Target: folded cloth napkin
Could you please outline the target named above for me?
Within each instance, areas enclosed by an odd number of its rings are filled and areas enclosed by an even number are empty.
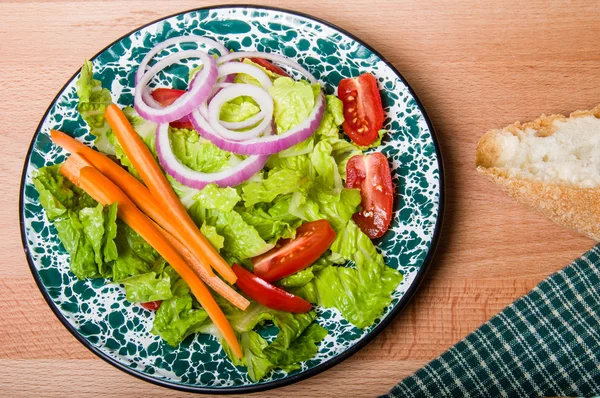
[[[439,357],[398,384],[389,393],[388,397],[431,397],[454,396],[485,397],[514,396],[520,397],[545,396],[581,396],[600,395],[600,244],[562,270],[549,276],[526,295],[517,300]]]

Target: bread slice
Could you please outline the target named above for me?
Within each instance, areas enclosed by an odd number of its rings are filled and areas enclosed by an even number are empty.
[[[535,121],[523,124],[518,122],[503,129],[491,130],[482,137],[476,150],[476,167],[479,172],[500,186],[510,195],[522,203],[535,209],[555,222],[584,234],[600,242],[600,105],[589,111],[578,111],[571,114],[568,118],[562,115],[542,116]]]

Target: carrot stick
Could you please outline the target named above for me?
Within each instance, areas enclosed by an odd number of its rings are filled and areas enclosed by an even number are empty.
[[[168,215],[154,198],[146,186],[105,155],[81,143],[65,133],[55,130],[51,130],[51,137],[54,143],[72,153],[81,153],[91,164],[123,190],[136,205],[140,209],[185,245],[200,262],[197,263],[205,269],[206,274],[213,278],[214,274],[206,259],[205,249],[194,235],[184,234],[178,225],[175,218]],[[196,233],[201,235],[196,226]]]
[[[250,305],[249,301],[215,275],[208,273],[202,263],[180,242],[156,223],[153,224],[168,240],[198,275],[202,280],[218,293],[237,307],[244,310]],[[77,186],[80,186],[80,173],[83,168],[88,167],[94,167],[79,153],[75,151],[61,167],[61,173]],[[136,180],[147,192],[150,195],[146,188]]]
[[[75,153],[68,158],[69,162],[65,161],[60,168],[60,172],[75,185],[79,187],[80,185],[80,172],[83,168],[92,166],[84,157]]]
[[[79,172],[79,183],[81,188],[101,204],[106,205],[118,202],[118,216],[147,242],[169,263],[188,285],[191,291],[214,323],[236,356],[242,358],[242,352],[234,332],[230,324],[205,285],[181,257],[177,251],[154,225],[150,219],[139,210],[126,194],[95,168],[86,166]],[[77,166],[70,166],[74,162],[69,163],[69,158],[60,169],[65,171],[67,178],[77,176],[73,172]]]
[[[174,219],[178,220],[183,230],[182,233],[196,238],[197,243],[201,245],[204,250],[204,257],[207,261],[224,279],[233,284],[237,279],[235,274],[219,254],[199,231],[170,185],[164,174],[148,149],[133,128],[123,113],[115,104],[111,104],[105,111],[105,117],[130,160],[140,175],[154,197]]]
[[[242,310],[246,310],[250,303],[246,298],[241,295],[223,281],[217,275],[210,276],[206,273],[205,269],[200,265],[198,261],[187,248],[174,237],[164,230],[159,226],[155,224],[155,227],[162,232],[165,237],[180,254],[187,263],[200,277],[205,283],[235,306]]]

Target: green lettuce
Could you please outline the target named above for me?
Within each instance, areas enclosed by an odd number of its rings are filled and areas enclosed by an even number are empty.
[[[105,263],[110,263],[118,258],[118,252],[115,240],[118,231],[117,220],[117,204],[115,203],[108,206],[105,218],[104,230],[105,232],[102,240],[103,254]],[[103,262],[103,266],[99,266],[99,270],[102,275],[106,274]]]
[[[326,108],[321,123],[315,133],[316,136],[322,139],[327,138],[339,138],[340,125],[344,122],[343,109],[343,102],[333,95],[326,95]]]
[[[114,147],[108,139],[108,135],[111,129],[108,123],[104,117],[104,112],[108,106],[112,104],[112,98],[109,90],[102,87],[100,81],[93,78],[93,66],[91,61],[86,60],[80,72],[79,77],[76,82],[76,90],[79,98],[78,107],[78,111],[90,128],[90,132],[96,136],[95,145],[99,150],[107,154],[115,155]]]
[[[343,186],[342,179],[339,172],[337,164],[332,155],[332,146],[326,140],[318,142],[311,156],[311,162],[317,173],[316,184],[321,189],[328,188],[332,194],[336,195],[341,192]]]
[[[117,227],[117,235],[115,241],[117,247],[118,257],[112,264],[112,273],[110,276],[116,283],[131,276],[148,272],[152,267],[153,263],[159,259],[158,253],[135,232],[128,226],[122,222],[118,222]]]
[[[256,102],[251,97],[241,96],[229,101],[223,105],[220,111],[220,120],[227,122],[241,122],[253,116],[259,112],[260,108]]]
[[[88,207],[94,207],[97,203],[91,197],[64,177],[59,171],[61,164],[41,168],[34,172],[33,182],[39,194],[39,199],[42,206],[45,210],[48,220],[52,221],[67,214],[67,210],[78,211],[83,208]]]
[[[299,362],[309,359],[318,351],[317,345],[327,334],[327,330],[314,322],[316,315],[314,311],[304,314],[294,314],[273,310],[253,302],[245,312],[234,307],[222,299],[216,298],[235,331],[239,334],[241,347],[245,357],[240,360],[236,359],[223,341],[225,351],[237,366],[247,366],[250,379],[258,381],[268,374],[271,369],[280,368],[291,371],[299,368]],[[271,344],[259,334],[262,326],[267,324],[272,321],[278,330],[277,335]]]
[[[338,235],[331,247],[331,251],[343,258],[352,261],[356,267],[344,266],[329,266],[314,273],[314,278],[305,285],[292,291],[310,301],[323,306],[337,308],[341,313],[343,317],[359,328],[369,327],[392,301],[392,293],[404,277],[401,273],[385,265],[383,258],[371,241],[354,222],[350,221],[342,231],[338,231]]]
[[[105,222],[103,212],[103,206],[99,204],[95,207],[90,207],[82,209],[79,213],[79,218],[81,222],[86,239],[91,243],[94,252],[96,265],[100,266],[104,261],[103,257],[102,246],[104,234],[104,224]]]
[[[255,228],[249,225],[240,214],[234,211],[228,212],[219,212],[214,216],[214,212],[208,217],[206,222],[210,225],[214,226],[218,234],[224,238],[223,249],[231,255],[240,260],[251,258],[270,250],[274,245],[266,242]]]
[[[290,194],[296,192],[304,191],[309,188],[311,182],[301,171],[287,168],[269,170],[268,177],[259,182],[251,182],[244,185],[242,189],[242,195],[246,208],[262,202],[271,202],[280,195]]]
[[[295,81],[288,77],[279,77],[273,82],[273,86],[269,87],[268,90],[273,99],[274,105],[274,119],[277,129],[278,134],[286,132],[306,119],[314,108],[316,95],[319,95],[320,89],[319,85],[312,85],[305,81]]]
[[[201,137],[193,130],[169,128],[169,133],[170,141],[173,152],[181,163],[193,170],[205,173],[211,173],[219,171],[230,165],[230,158],[235,155],[220,149]]]
[[[193,308],[193,301],[190,293],[185,295],[174,297],[163,301],[156,313],[153,326],[152,333],[158,335],[170,345],[174,347],[178,346],[188,335],[198,332],[204,327],[208,317],[207,313],[202,309]]]
[[[125,287],[127,300],[131,302],[147,302],[160,300],[164,300],[189,294],[189,289],[187,285],[170,265],[168,265],[164,259],[159,258],[148,272],[129,277],[119,281]]]
[[[235,206],[241,199],[235,188],[230,187],[220,188],[215,184],[208,184],[196,195],[195,199],[199,205],[206,209],[213,209],[225,212],[229,212],[233,210]]]
[[[224,247],[224,243],[225,239],[224,237],[218,234],[216,227],[203,223],[200,228],[201,233],[202,233],[216,250],[219,251]]]
[[[258,209],[247,211],[240,211],[239,213],[247,224],[255,228],[262,239],[268,242],[275,242],[281,238],[287,239],[295,237],[295,228],[293,225],[283,221],[273,219],[262,209],[258,208]]]
[[[247,368],[249,378],[254,381],[258,381],[265,377],[270,371],[276,367],[273,363],[271,363],[263,351],[268,347],[268,342],[256,332],[251,330],[242,334],[240,340],[242,351],[244,358],[236,365],[241,366],[246,366]],[[230,355],[230,359],[234,356]]]
[[[72,211],[68,211],[68,216],[57,221],[54,224],[57,230],[59,238],[70,256],[70,271],[76,275],[80,279],[100,277],[95,260],[94,248],[91,242],[87,239],[84,231],[84,227],[77,212]]]
[[[329,331],[316,323],[312,323],[285,349],[273,350],[274,343],[264,349],[265,356],[273,363],[280,367],[294,366],[300,362],[310,360],[318,351],[318,343],[324,339],[327,335]]]

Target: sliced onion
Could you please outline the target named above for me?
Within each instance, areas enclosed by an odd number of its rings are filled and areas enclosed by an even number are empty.
[[[217,66],[215,60],[205,52],[197,50],[191,50],[175,53],[165,58],[154,65],[141,77],[136,87],[134,101],[134,105],[137,112],[145,119],[158,123],[165,123],[177,120],[189,114],[208,98],[210,94],[218,76]],[[155,75],[161,70],[171,64],[184,58],[190,58],[193,57],[198,58],[203,62],[204,66],[200,72],[195,76],[190,85],[190,89],[173,103],[167,107],[161,108],[157,108],[149,104],[144,101],[143,94],[147,93],[146,86],[151,79]]]
[[[135,77],[135,83],[137,84],[145,72],[151,59],[161,51],[170,46],[182,43],[192,43],[203,44],[214,48],[223,56],[229,54],[229,51],[221,44],[214,40],[204,37],[191,35],[189,36],[181,36],[168,39],[158,44],[149,51],[140,63]]]
[[[169,175],[182,184],[197,189],[201,189],[208,184],[214,183],[221,187],[228,186],[235,186],[249,179],[263,168],[268,159],[268,156],[250,156],[236,165],[225,170],[214,173],[202,173],[191,169],[181,163],[174,154],[170,143],[168,131],[169,126],[166,122],[157,126],[156,137],[156,148],[159,160],[162,166]],[[265,133],[270,135],[270,130]]]
[[[220,78],[225,76],[229,76],[233,74],[240,73],[248,74],[254,78],[265,88],[271,87],[272,83],[268,75],[264,71],[257,67],[252,65],[239,62],[232,62],[219,65],[218,69]]]
[[[255,138],[245,141],[236,141],[228,140],[222,137],[214,131],[209,123],[202,115],[199,110],[195,110],[190,116],[190,120],[199,134],[221,149],[238,154],[247,155],[268,155],[279,152],[307,139],[316,131],[320,124],[324,113],[325,103],[322,92],[318,97],[314,107],[309,116],[301,123],[283,134],[279,135],[266,136]]]
[[[209,104],[207,114],[210,125],[214,131],[222,137],[233,141],[245,140],[259,136],[269,126],[272,119],[273,109],[273,100],[269,93],[262,88],[251,84],[234,84],[234,85],[224,88],[215,95]],[[247,131],[239,132],[231,130],[223,126],[220,121],[220,112],[223,105],[229,101],[240,96],[248,96],[254,99],[259,105],[264,116],[258,125]]]
[[[303,75],[313,84],[317,83],[317,79],[307,70],[295,61],[281,55],[270,53],[250,51],[244,52],[234,52],[220,57],[217,61],[219,65],[234,59],[247,58],[261,58],[276,62],[281,64],[286,65],[298,71]]]
[[[138,85],[139,81],[148,68],[148,65],[151,59],[155,57],[159,52],[173,45],[184,43],[197,43],[198,45],[203,44],[207,46],[215,48],[222,56],[228,54],[229,52],[223,45],[214,40],[204,37],[191,35],[189,36],[181,36],[168,39],[158,44],[148,52],[140,63],[136,72],[135,81],[136,86]],[[145,89],[142,93],[142,96],[145,102],[150,106],[154,108],[162,108],[162,106],[151,97],[149,90]]]

